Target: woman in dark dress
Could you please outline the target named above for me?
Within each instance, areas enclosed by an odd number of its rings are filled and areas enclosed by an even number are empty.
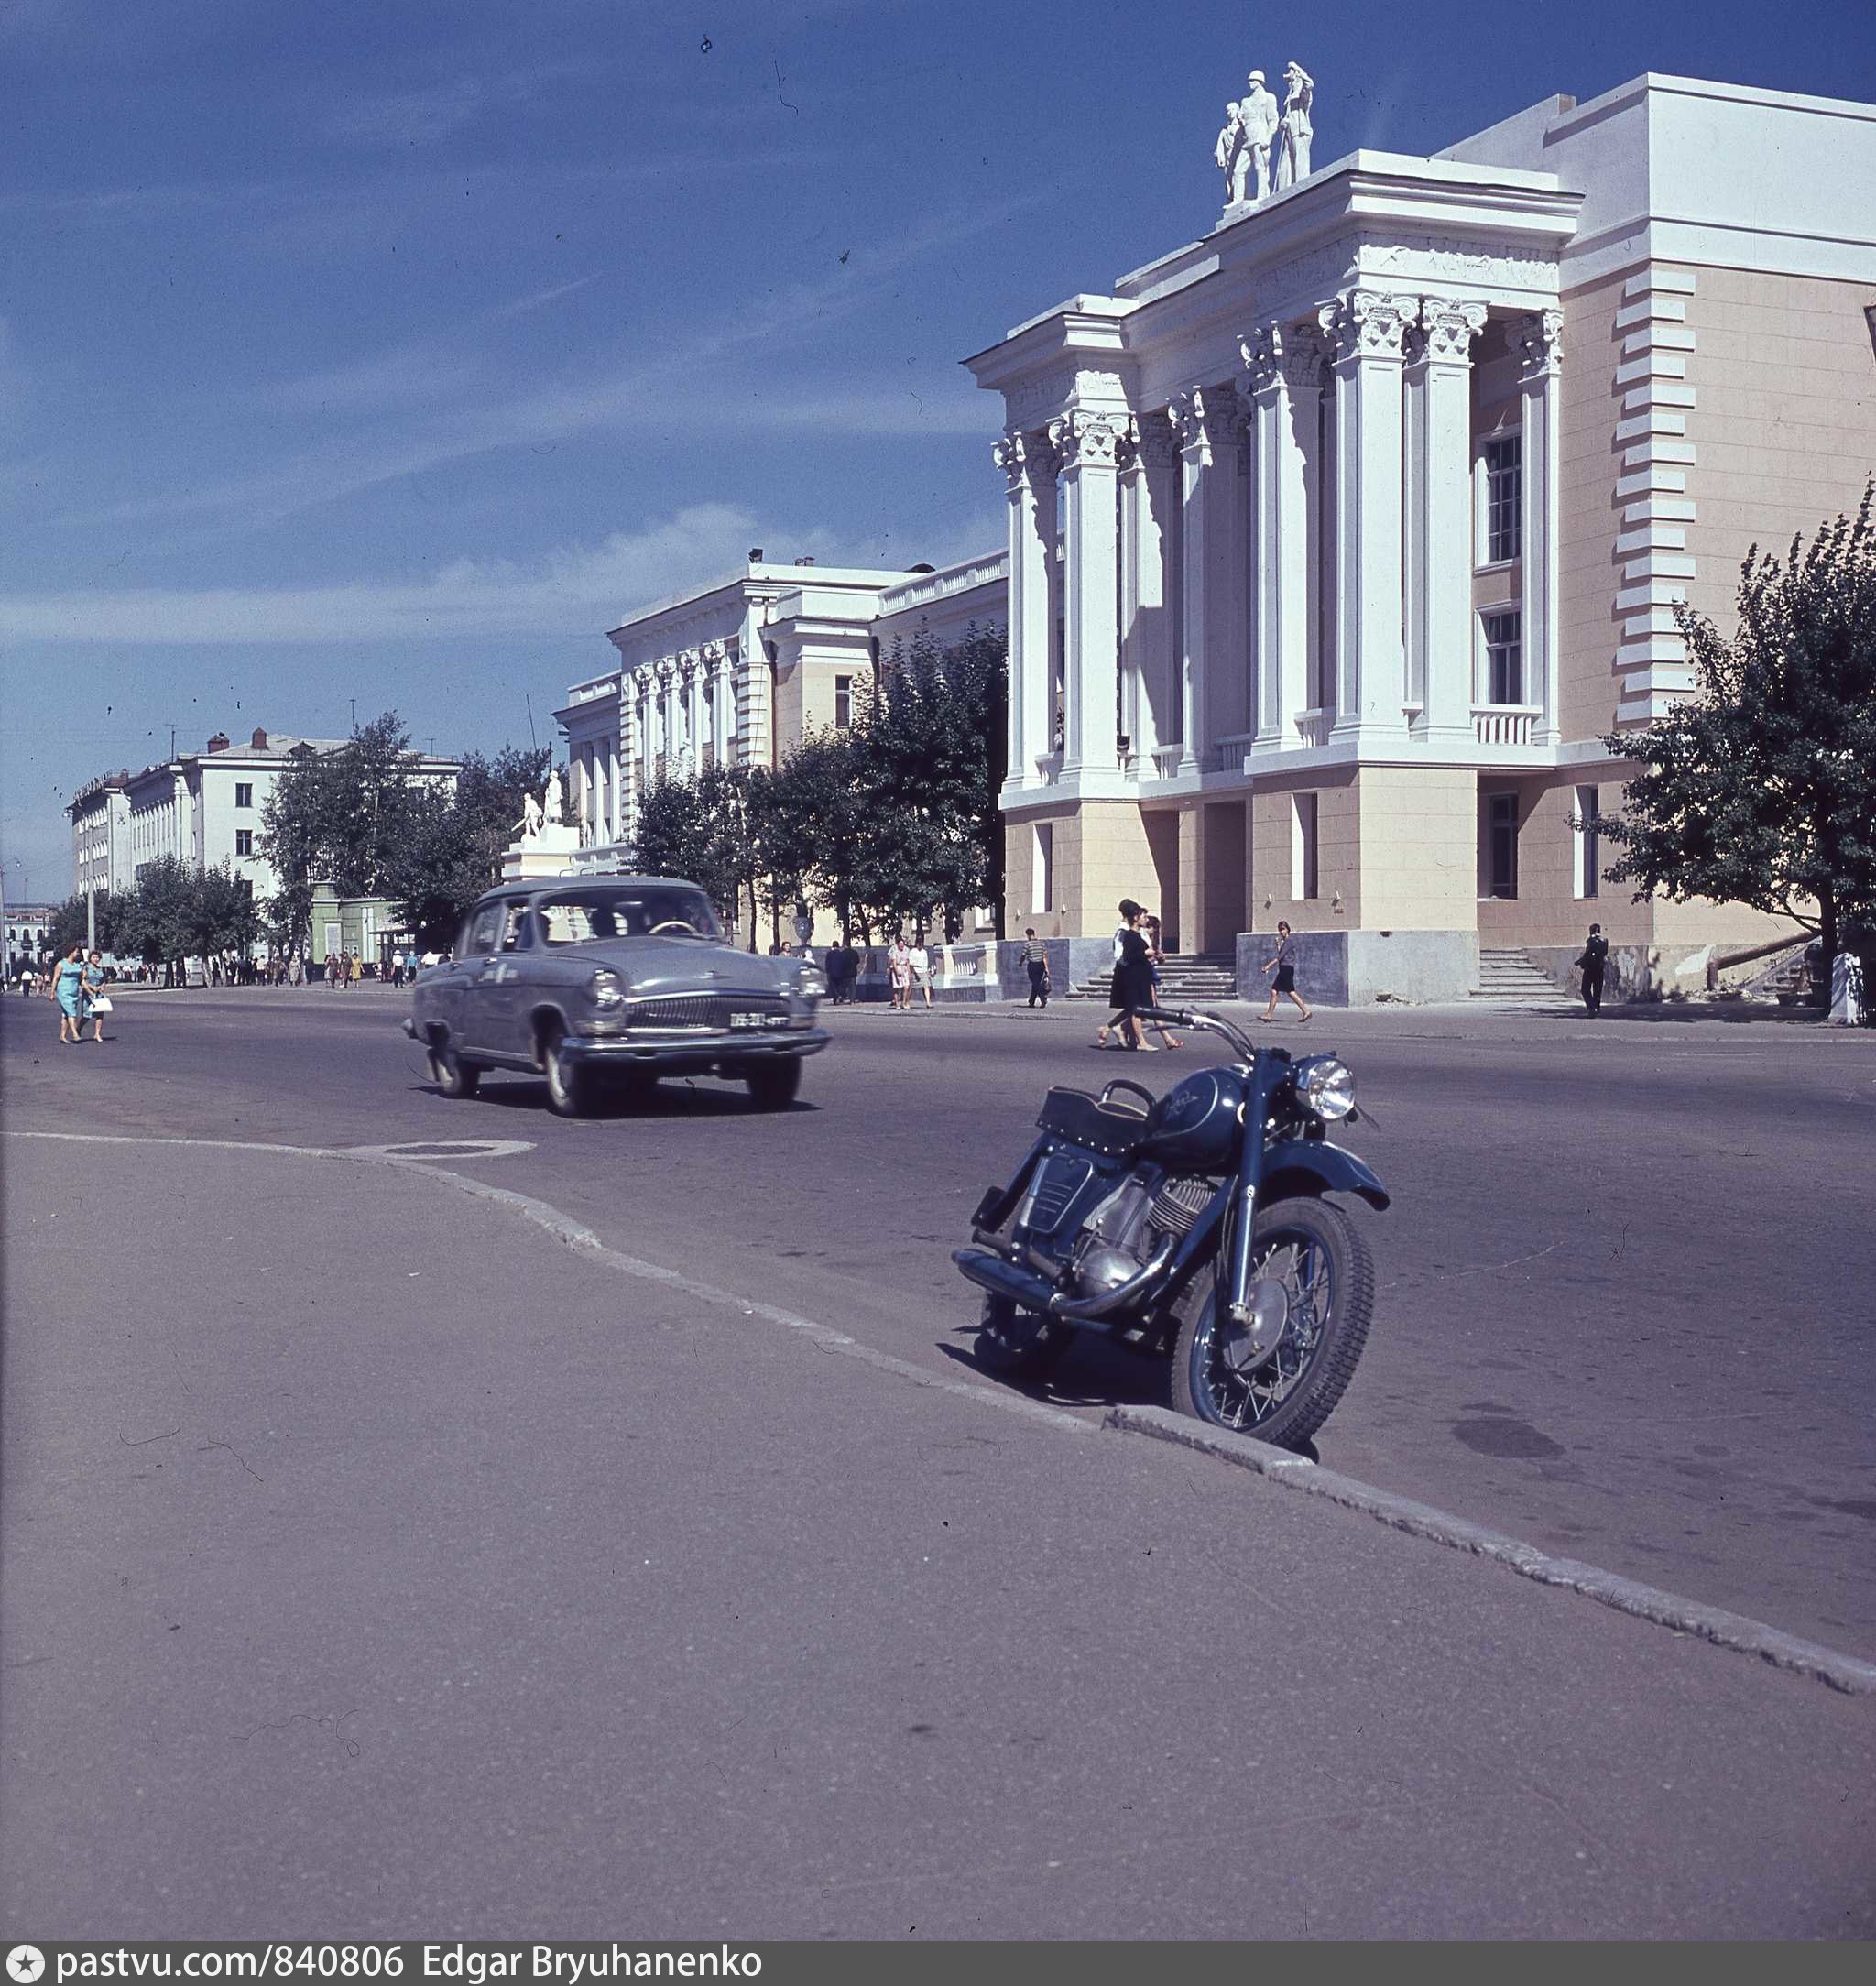
[[[1311,1018],[1310,1010],[1295,989],[1295,974],[1291,929],[1287,922],[1280,920],[1277,928],[1278,936],[1274,949],[1263,970],[1274,974],[1264,1020],[1267,1024],[1274,1021],[1279,995],[1285,996],[1298,1008],[1303,1023]]]
[[[1106,1047],[1109,1032],[1118,1029],[1122,1047],[1141,1052],[1156,1052],[1145,1042],[1138,1013],[1153,1006],[1151,951],[1138,925],[1144,913],[1142,907],[1127,899],[1118,906],[1124,922],[1115,938],[1116,961],[1110,989],[1111,1001],[1118,1012],[1099,1030],[1096,1045]]]

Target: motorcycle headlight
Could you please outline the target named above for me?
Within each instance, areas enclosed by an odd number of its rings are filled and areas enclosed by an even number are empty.
[[[1355,1081],[1352,1072],[1336,1056],[1324,1055],[1306,1059],[1295,1065],[1292,1079],[1298,1104],[1325,1121],[1336,1121],[1349,1117],[1355,1106]]]
[[[796,983],[796,990],[803,997],[818,999],[827,995],[828,984],[824,973],[818,966],[808,964],[801,967]]]
[[[593,974],[587,983],[587,991],[594,1005],[602,1009],[612,1009],[623,1005],[627,996],[627,986],[623,977],[616,971],[601,967]]]

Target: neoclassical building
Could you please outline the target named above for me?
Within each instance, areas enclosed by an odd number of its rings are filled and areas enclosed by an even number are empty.
[[[1003,402],[1011,688],[1007,821],[1009,920],[1065,936],[1107,933],[1123,894],[1158,903],[1181,950],[1225,953],[1285,917],[1306,941],[1324,997],[1461,997],[1476,984],[1480,947],[1522,947],[1554,966],[1598,918],[1632,974],[1667,979],[1707,945],[1752,943],[1778,927],[1737,907],[1641,903],[1600,880],[1596,816],[1617,806],[1626,766],[1600,739],[1662,712],[1691,682],[1672,608],[1686,599],[1727,624],[1740,558],[1855,504],[1876,453],[1876,107],[1649,74],[1584,104],[1558,95],[1430,158],[1361,150],[1310,171],[1307,152],[1260,199],[1228,127],[1217,160],[1249,191],[1202,239],[1032,318],[965,364]]]
[[[607,634],[617,658],[611,670],[572,687],[556,718],[566,737],[570,768],[569,812],[580,832],[583,865],[604,868],[628,856],[638,797],[662,772],[691,775],[712,764],[773,767],[811,729],[844,728],[851,721],[860,690],[899,643],[923,631],[943,644],[958,639],[969,625],[1003,626],[1004,556],[997,550],[942,569],[923,566],[906,572],[820,566],[810,557],[787,564],[768,561],[758,547],[741,573],[647,607]]]

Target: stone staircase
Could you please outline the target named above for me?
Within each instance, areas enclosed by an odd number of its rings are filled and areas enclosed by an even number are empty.
[[[1235,962],[1231,955],[1222,954],[1167,955],[1161,966],[1160,998],[1164,1004],[1174,1007],[1201,1006],[1237,999]],[[1108,1001],[1111,986],[1111,970],[1087,978],[1066,994],[1068,998]]]
[[[1553,1003],[1565,997],[1560,988],[1531,960],[1522,948],[1479,948],[1479,984],[1470,992],[1472,999],[1528,1004],[1535,1002]]]

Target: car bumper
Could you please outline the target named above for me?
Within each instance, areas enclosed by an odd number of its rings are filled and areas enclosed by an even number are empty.
[[[563,1052],[590,1065],[618,1068],[651,1068],[669,1074],[736,1073],[760,1064],[800,1059],[822,1051],[832,1038],[827,1031],[817,1028],[766,1033],[756,1037],[740,1033],[682,1036],[573,1036],[563,1040]]]

